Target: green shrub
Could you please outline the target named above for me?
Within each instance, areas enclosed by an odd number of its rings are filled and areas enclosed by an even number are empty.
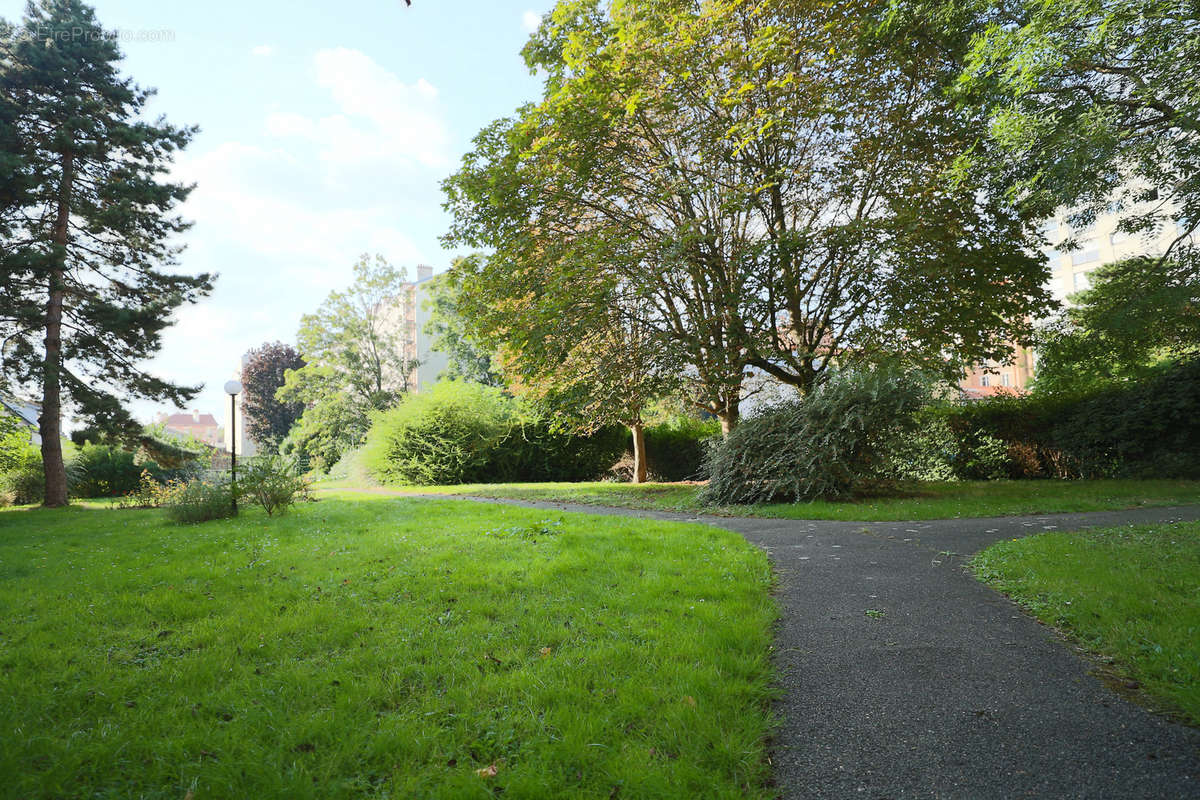
[[[1200,359],[1190,359],[1135,383],[1103,386],[1077,395],[1036,395],[1001,397],[965,404],[940,412],[954,435],[957,451],[953,460],[956,476],[963,478],[1195,478],[1200,477]]]
[[[157,466],[137,464],[134,453],[113,445],[101,444],[83,444],[73,461],[73,468],[69,477],[69,487],[71,495],[77,497],[103,497],[124,495],[138,488],[143,469],[149,469],[153,475],[158,472]]]
[[[959,449],[959,443],[944,414],[935,413],[935,408],[925,408],[915,416],[915,427],[908,434],[898,440],[892,450],[892,465],[896,476],[901,479],[917,481],[951,481],[960,478],[955,468]]]
[[[262,455],[246,461],[245,471],[238,484],[239,497],[248,497],[260,505],[270,517],[276,512],[283,513],[300,498],[308,495],[309,485],[307,479],[301,475],[294,460],[276,455]]]
[[[558,432],[518,401],[491,387],[456,381],[436,383],[429,392],[407,396],[398,407],[376,415],[363,452],[363,461],[369,471],[383,483],[418,485],[523,481],[582,480],[597,477],[618,458],[625,442],[621,429],[606,429],[590,437]]]
[[[439,382],[430,391],[408,396],[395,408],[377,415],[369,432],[364,450],[364,460],[369,470],[383,483],[432,485],[487,481],[494,466],[496,450],[519,424],[515,404],[494,388],[459,382]]]
[[[0,499],[3,503],[20,505],[41,503],[44,497],[45,484],[44,473],[40,452],[32,445],[7,471],[0,475]]]
[[[929,382],[922,377],[885,370],[840,372],[801,400],[785,403],[746,420],[709,452],[705,464],[710,480],[700,496],[705,502],[721,504],[844,498],[887,481],[894,477],[893,456],[898,439],[913,426],[912,418],[929,396]]]
[[[149,470],[143,469],[139,481],[138,487],[124,495],[117,503],[117,507],[123,509],[140,509],[157,508],[167,504],[171,501],[174,492],[180,484],[175,481],[161,482],[152,475]]]
[[[705,453],[709,442],[722,434],[718,420],[700,420],[690,417],[679,415],[665,422],[645,428],[645,436],[648,473],[653,481],[681,481],[698,479],[702,476]]]
[[[232,517],[234,514],[232,506],[232,491],[224,476],[215,476],[210,480],[198,479],[179,485],[171,494],[170,500],[165,507],[169,518],[179,524],[191,524]]]

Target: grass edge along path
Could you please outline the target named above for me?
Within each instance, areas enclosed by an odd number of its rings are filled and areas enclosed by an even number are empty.
[[[706,526],[559,513],[465,502],[358,496],[322,499],[275,520],[251,509],[236,520],[171,526],[161,512],[88,509],[0,511],[0,697],[0,797],[98,796],[181,797],[492,797],[769,797],[766,751],[774,692],[770,657],[776,608],[767,556],[735,533]]]
[[[454,495],[584,504],[659,511],[709,514],[718,516],[818,520],[865,521],[896,521],[1013,516],[1183,505],[1200,502],[1200,481],[1174,480],[1122,480],[1066,481],[1041,480],[1037,481],[988,481],[903,484],[896,496],[873,497],[851,502],[812,502],[747,506],[705,506],[697,500],[698,485],[693,483],[653,483],[637,485],[612,482],[498,484],[416,487],[386,487],[390,491],[420,495]]]
[[[1200,523],[1192,522],[1046,533],[1000,542],[977,554],[971,563],[977,577],[1021,605],[1039,620],[1059,631],[1098,661],[1100,674],[1115,691],[1200,728]]]

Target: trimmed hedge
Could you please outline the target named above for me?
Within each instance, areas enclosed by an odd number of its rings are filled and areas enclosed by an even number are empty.
[[[1200,357],[1176,364],[1139,383],[1115,385],[1076,395],[1032,395],[996,398],[932,411],[925,416],[924,432],[941,425],[950,432],[950,443],[944,446],[944,462],[958,479],[972,479],[999,477],[1078,479],[1107,478],[1200,478]],[[992,443],[1000,443],[1000,460],[979,455]],[[937,460],[937,455],[927,451],[929,463]]]
[[[407,396],[397,407],[377,415],[368,434],[363,456],[365,467],[382,483],[414,485],[450,485],[464,483],[575,481],[596,478],[617,460],[625,446],[625,431],[620,428],[608,428],[588,437],[556,432],[547,421],[530,412],[523,404],[492,387],[457,381],[446,381],[436,384],[429,392]]]
[[[703,464],[708,442],[722,434],[718,420],[699,420],[691,417],[679,416],[668,421],[644,429],[646,448],[647,468],[652,480],[669,482],[691,480],[697,480],[703,475]],[[632,455],[632,439],[626,436],[628,452]]]

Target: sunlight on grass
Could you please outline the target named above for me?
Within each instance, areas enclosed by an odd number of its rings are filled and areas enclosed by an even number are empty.
[[[1200,522],[1169,525],[1117,528],[1074,533],[1050,533],[996,544],[976,556],[973,563],[979,577],[1025,606],[1041,620],[1064,631],[1090,651],[1111,659],[1123,679],[1118,688],[1143,690],[1169,708],[1181,711],[1193,724],[1200,725]]]
[[[0,685],[1,797],[39,796],[208,797],[486,797],[503,791],[506,797],[768,797],[764,744],[769,722],[771,624],[775,614],[766,557],[734,534],[708,527],[559,514],[462,502],[360,497],[325,499],[278,520],[251,511],[234,520],[179,527],[167,523],[161,512],[86,509],[0,511]]]

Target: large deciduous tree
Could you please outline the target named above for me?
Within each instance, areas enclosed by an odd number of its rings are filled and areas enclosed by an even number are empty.
[[[1200,275],[1200,252],[1194,235],[1200,225],[1200,5],[1178,0],[1019,0],[977,5],[972,23],[978,31],[961,86],[968,104],[980,105],[991,115],[993,139],[1003,148],[1003,158],[979,157],[1018,201],[1035,213],[1049,217],[1057,207],[1069,208],[1075,229],[1085,230],[1100,212],[1118,212],[1121,230],[1133,234],[1160,234],[1165,225],[1176,237],[1163,257]],[[912,0],[919,13],[926,13],[928,4]]]
[[[135,437],[141,432],[121,402],[134,396],[185,405],[199,388],[178,386],[148,374],[140,364],[160,348],[162,331],[171,323],[173,310],[210,292],[211,275],[187,275],[171,270],[179,251],[175,237],[188,227],[173,211],[190,189],[165,179],[174,153],[187,144],[195,130],[140,118],[151,93],[119,74],[120,53],[114,39],[101,28],[90,8],[77,0],[46,0],[29,4],[24,22],[15,26],[5,23],[0,31],[0,293],[0,354],[5,382],[41,388],[40,430],[46,482],[45,505],[58,506],[68,502],[61,442],[61,416],[70,407],[101,428]]]
[[[480,132],[461,169],[445,186],[454,220],[449,242],[490,248],[491,256],[464,288],[483,304],[514,311],[563,297],[547,286],[604,283],[631,290],[651,311],[644,320],[662,351],[687,363],[698,405],[720,417],[726,430],[736,423],[747,370],[753,367],[805,392],[822,379],[832,364],[902,359],[954,373],[960,363],[1006,356],[1012,341],[1028,338],[1030,317],[1046,306],[1045,267],[1026,250],[1029,223],[962,169],[961,154],[986,132],[984,115],[955,105],[944,94],[957,75],[966,42],[900,24],[878,34],[887,4],[871,0],[834,4],[803,0],[713,0],[700,6],[680,0],[646,3],[569,0],[559,4],[524,50],[528,63],[547,74],[544,98]]]
[[[452,259],[450,269],[426,283],[428,297],[426,301],[429,317],[424,331],[432,337],[431,348],[447,356],[447,366],[439,378],[463,380],[503,389],[503,381],[498,367],[494,362],[494,349],[485,346],[478,341],[469,320],[463,315],[460,275],[471,271],[479,256],[468,256]]]
[[[415,301],[403,270],[394,269],[382,256],[362,256],[354,266],[354,281],[346,290],[331,292],[316,313],[303,316],[298,334],[298,346],[306,365],[288,372],[276,396],[281,403],[302,403],[306,409],[286,449],[305,455],[315,455],[308,443],[320,449],[322,465],[331,466],[344,450],[361,444],[368,428],[370,412],[391,408],[411,387],[412,377],[419,363],[415,349],[409,346],[415,334]],[[338,425],[336,430],[322,430],[326,424],[316,425],[317,419]]]
[[[244,387],[243,402],[247,430],[252,440],[271,449],[276,449],[305,410],[301,402],[284,403],[276,398],[276,393],[284,384],[287,371],[301,369],[305,363],[303,357],[291,345],[275,342],[267,343],[250,351],[248,360],[241,372],[241,381]]]

